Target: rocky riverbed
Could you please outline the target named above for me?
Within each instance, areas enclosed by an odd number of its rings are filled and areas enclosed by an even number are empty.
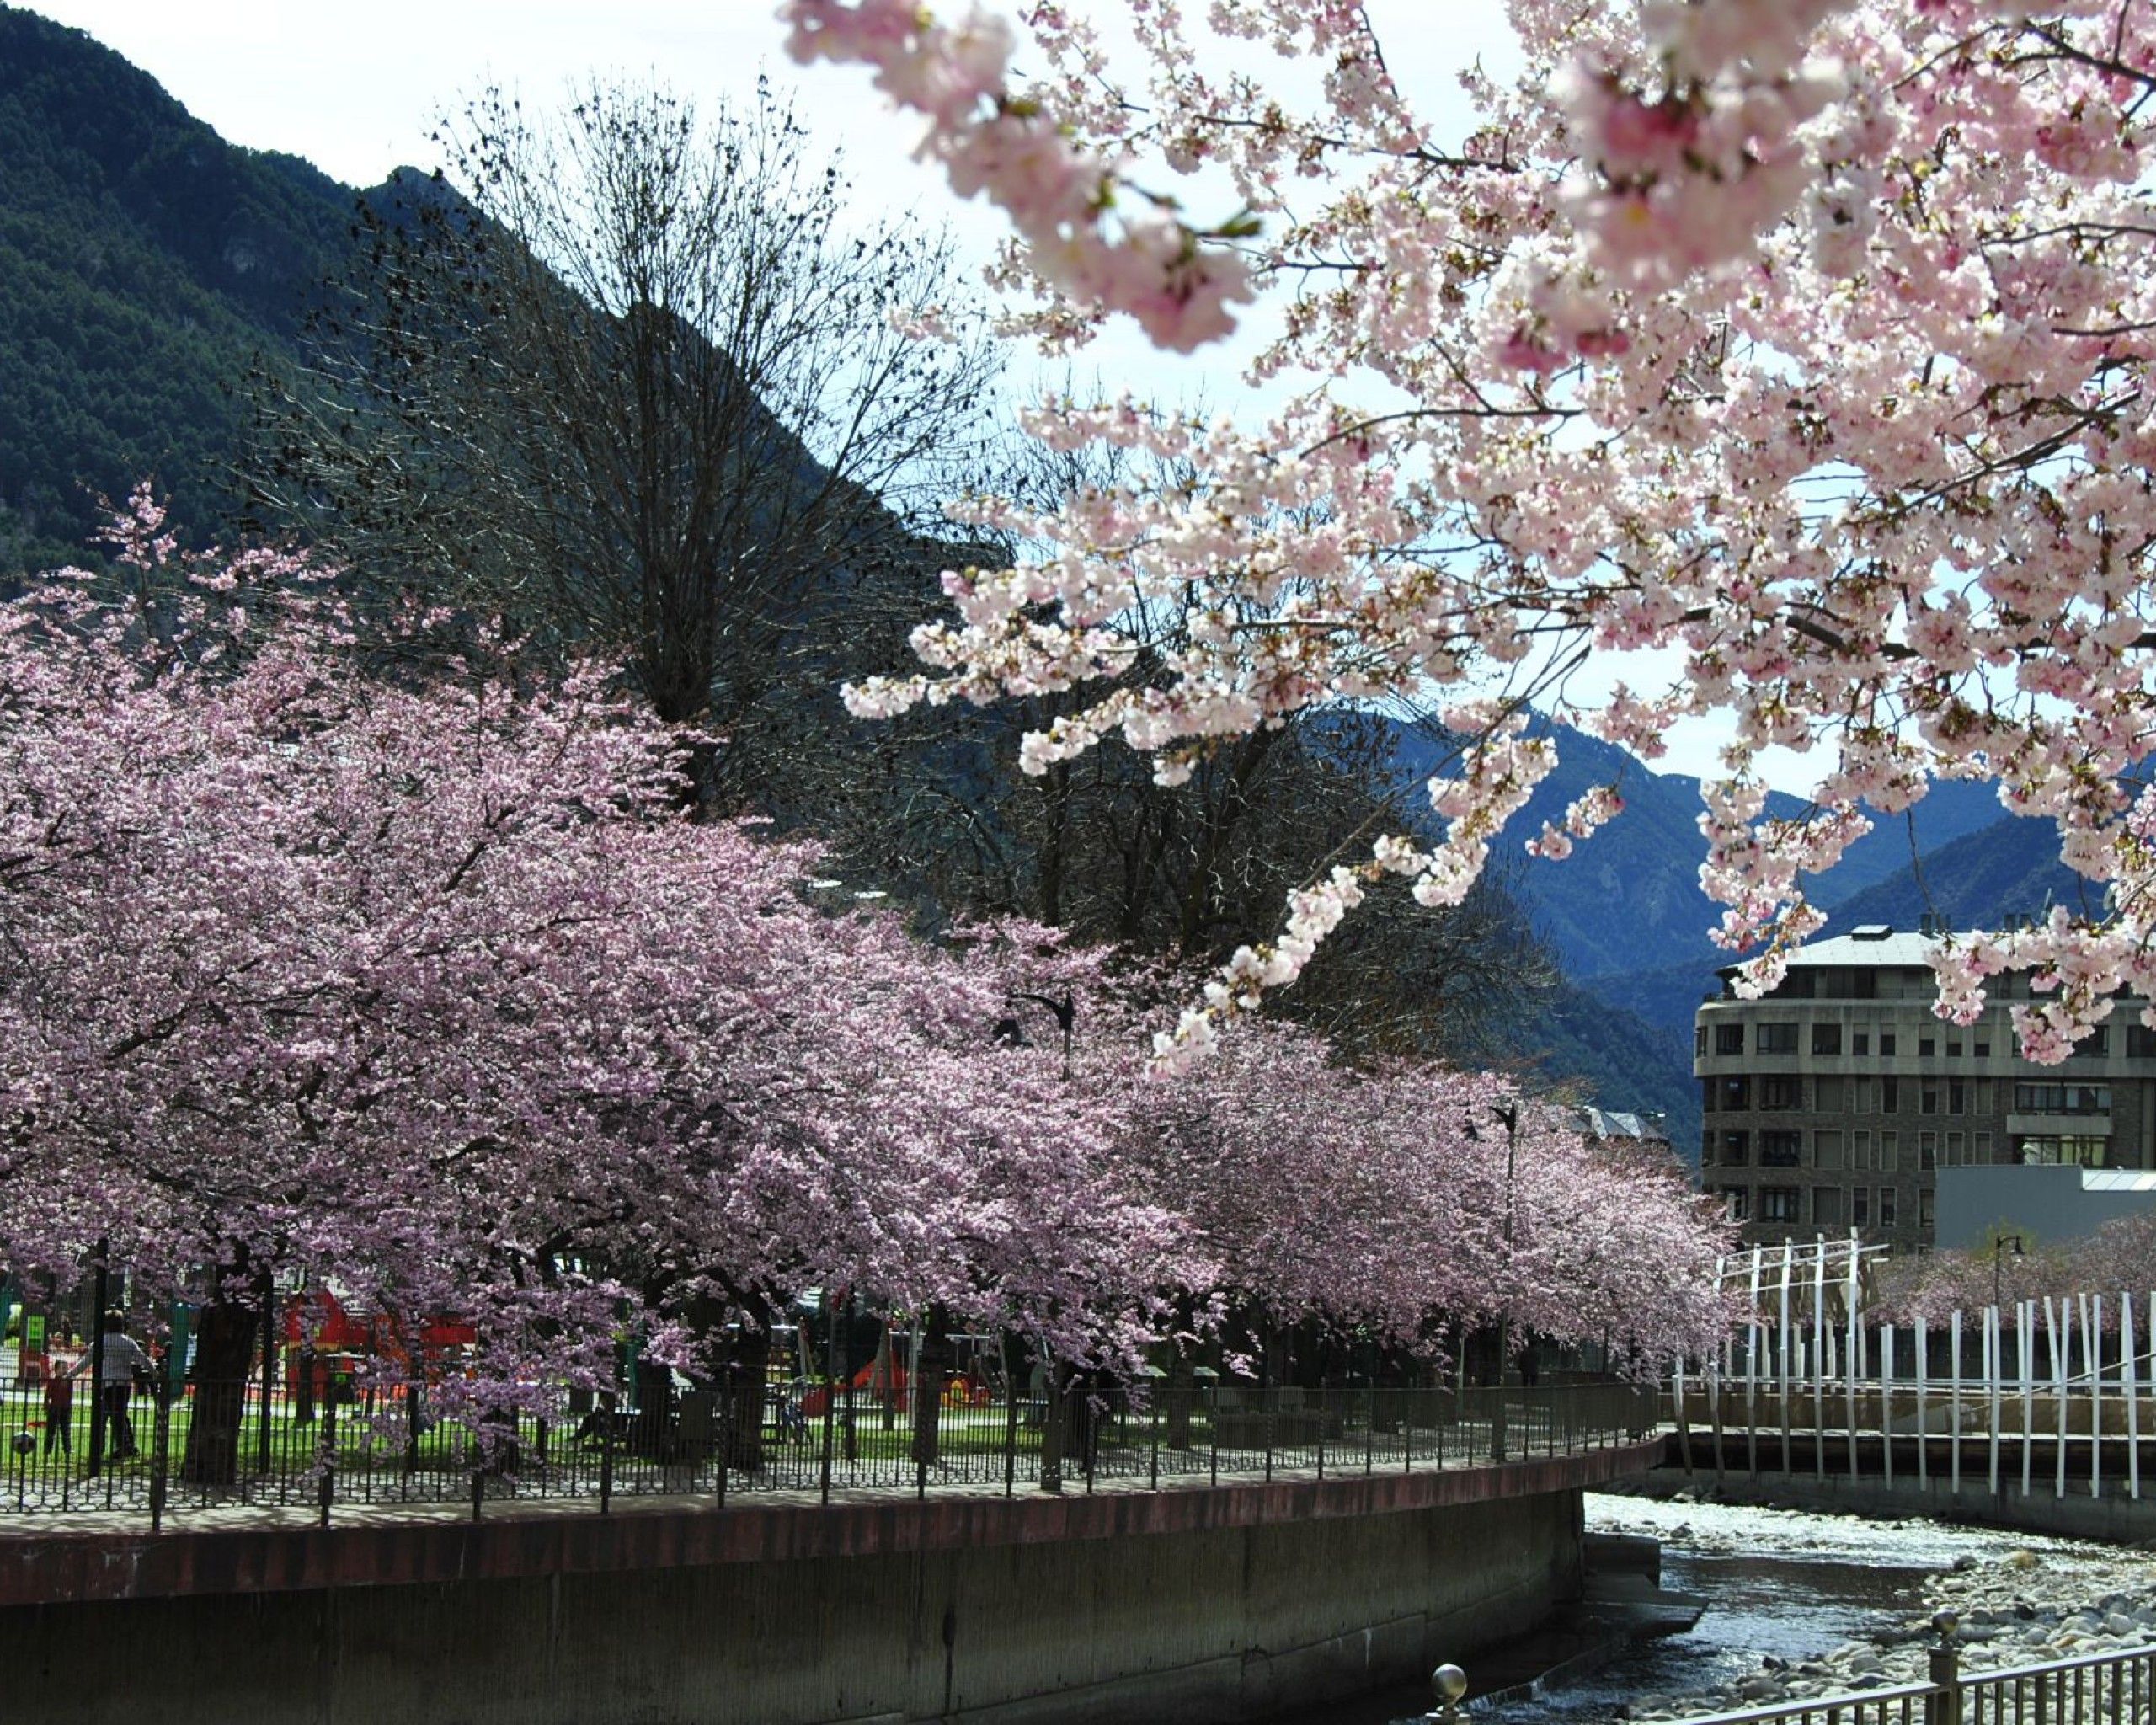
[[[1959,1614],[1965,1672],[1997,1669],[2156,1644],[2156,1559],[2147,1551],[1914,1523],[1878,1524],[1883,1546],[1910,1573],[1910,1583],[1846,1640],[1812,1651],[1764,1652],[1741,1669],[1726,1661],[1712,1685],[1609,1697],[1609,1716],[1636,1721],[1675,1719],[1925,1680],[1933,1611],[1949,1606]],[[1604,1530],[1655,1534],[1670,1548],[1697,1553],[1797,1553],[1828,1538],[1850,1539],[1849,1519],[1692,1503],[1604,1498],[1594,1524]]]

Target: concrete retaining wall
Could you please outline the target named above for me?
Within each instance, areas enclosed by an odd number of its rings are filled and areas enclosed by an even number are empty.
[[[945,1720],[974,1725],[1187,1725],[1238,1720],[1421,1676],[1431,1665],[1529,1628],[1579,1583],[1580,1485],[1641,1466],[1643,1447],[1612,1455],[1393,1482],[1342,1480],[1104,1499],[1098,1535],[1004,1539],[976,1513],[971,1541],[951,1546],[932,1539],[935,1504],[876,1508],[877,1550],[776,1559],[567,1567],[371,1585],[341,1584],[66,1599],[0,1607],[0,1717],[64,1725],[148,1718],[179,1725],[835,1725],[835,1722]],[[1009,1534],[1063,1506],[1010,1504]],[[616,1518],[627,1539],[649,1543],[658,1516]],[[803,1523],[845,1513],[798,1509]],[[469,1530],[417,1529],[446,1539]]]

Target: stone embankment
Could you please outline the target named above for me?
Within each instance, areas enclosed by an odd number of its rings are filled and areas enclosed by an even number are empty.
[[[1794,1664],[1768,1657],[1758,1669],[1702,1693],[1640,1695],[1619,1711],[1632,1721],[1674,1720],[1926,1680],[1927,1650],[1937,1639],[1929,1616],[1943,1606],[1957,1611],[1965,1674],[2117,1652],[2156,1644],[2156,1562],[2147,1550],[2127,1547],[2096,1556],[2085,1545],[2070,1552],[2022,1547],[1993,1557],[1962,1557],[1924,1581],[1921,1609],[1888,1617],[1869,1636]]]

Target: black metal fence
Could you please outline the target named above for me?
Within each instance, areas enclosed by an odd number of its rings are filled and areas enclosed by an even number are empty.
[[[29,1384],[0,1391],[0,1424],[8,1444],[0,1478],[0,1515],[147,1509],[155,1526],[168,1510],[237,1504],[307,1507],[327,1522],[339,1506],[467,1502],[476,1518],[493,1499],[584,1499],[602,1510],[616,1497],[797,1493],[820,1501],[858,1490],[1076,1491],[1443,1468],[1577,1453],[1631,1441],[1657,1428],[1657,1392],[1624,1382],[1433,1390],[1359,1387],[1310,1390],[1218,1385],[1073,1390],[1051,1398],[985,1395],[959,1381],[926,1408],[894,1394],[797,1384],[678,1391],[657,1405],[633,1407],[564,1391],[544,1413],[526,1409],[475,1420],[435,1418],[440,1392],[416,1386],[341,1383],[306,1397],[255,1381],[139,1391],[109,1386],[101,1399],[80,1385],[71,1398]]]

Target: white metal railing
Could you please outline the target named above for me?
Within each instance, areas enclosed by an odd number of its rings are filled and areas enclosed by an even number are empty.
[[[1823,1480],[1836,1445],[1852,1479],[1863,1471],[1860,1438],[1879,1439],[1876,1467],[1891,1482],[1897,1465],[1896,1439],[1914,1439],[1913,1475],[1925,1485],[1938,1476],[1959,1492],[1972,1468],[1994,1494],[2018,1474],[2022,1493],[2142,1495],[2143,1439],[2156,1439],[2156,1293],[2081,1294],[2021,1300],[1951,1315],[1945,1322],[1882,1323],[1876,1315],[1867,1255],[1855,1242],[1757,1247],[1721,1267],[1725,1282],[1747,1289],[1748,1316],[1712,1359],[1679,1366],[1670,1382],[1670,1412],[1689,1467],[1694,1433],[1710,1438],[1716,1471],[1728,1466],[1732,1443],[1739,1466],[1791,1467],[1798,1434],[1808,1439],[1810,1470]]]
[[[1928,1651],[1929,1667],[1925,1681],[1790,1701],[1686,1718],[1673,1725],[2149,1725],[2156,1700],[2156,1645],[1972,1674],[1961,1672],[1957,1613],[1942,1609],[1931,1619],[1939,1639]],[[1424,1717],[1429,1725],[1467,1725],[1461,1705],[1467,1694],[1467,1678],[1458,1666],[1440,1666],[1432,1680],[1440,1706]]]

